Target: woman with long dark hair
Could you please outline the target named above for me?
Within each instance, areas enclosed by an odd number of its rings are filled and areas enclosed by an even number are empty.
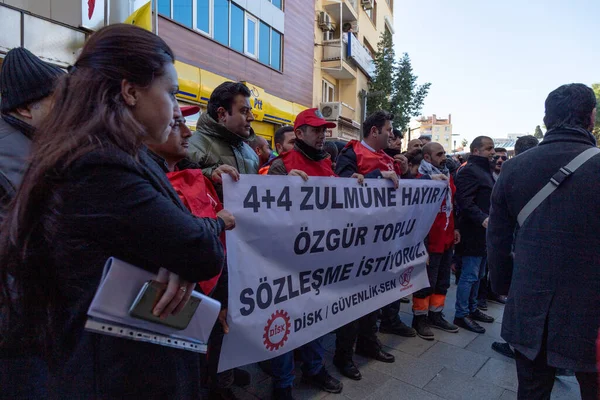
[[[37,134],[30,165],[16,197],[7,211],[0,234],[0,304],[2,308],[2,348],[33,346],[47,361],[49,369],[48,394],[53,398],[199,398],[199,354],[84,331],[88,308],[98,286],[106,259],[115,257],[158,274],[169,286],[153,311],[157,316],[177,312],[187,301],[195,282],[210,279],[221,271],[224,257],[218,235],[226,225],[223,219],[212,220],[196,218],[187,211],[162,172],[149,156],[143,143],[161,143],[166,141],[179,109],[175,98],[178,88],[173,52],[161,38],[147,31],[130,25],[113,25],[102,29],[91,36],[70,73],[60,81],[56,90],[53,110]]]

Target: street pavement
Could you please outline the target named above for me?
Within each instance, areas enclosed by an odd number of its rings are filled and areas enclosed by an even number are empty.
[[[331,363],[335,346],[335,335],[329,334],[326,338],[326,366],[331,374],[343,382],[344,388],[341,394],[328,394],[308,385],[302,381],[300,368],[296,367],[296,378],[293,395],[295,399],[360,400],[380,399],[393,400],[516,400],[517,382],[515,362],[493,351],[490,345],[495,341],[502,341],[500,336],[503,306],[489,302],[488,314],[496,318],[493,324],[480,323],[486,328],[486,333],[481,335],[461,329],[458,333],[448,333],[434,329],[435,340],[427,341],[420,338],[404,338],[393,335],[378,334],[387,351],[395,355],[396,363],[388,364],[355,356],[355,361],[363,376],[362,381],[354,381],[342,376]],[[236,395],[245,400],[271,399],[272,379],[254,364],[243,368],[252,374],[252,383],[246,388],[234,388]],[[575,377],[561,377],[556,379],[551,400],[571,400],[580,399],[579,388]],[[453,281],[447,297],[445,316],[449,321],[453,321],[456,290],[456,286]],[[409,326],[412,320],[411,304],[402,304],[400,317]]]

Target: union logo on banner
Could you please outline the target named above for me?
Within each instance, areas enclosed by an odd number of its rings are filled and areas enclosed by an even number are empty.
[[[414,267],[408,267],[405,272],[402,273],[399,278],[399,282],[401,286],[405,287],[409,285],[410,283],[411,275],[414,269]]]
[[[277,350],[282,347],[289,337],[291,327],[290,318],[287,312],[283,310],[278,310],[273,313],[265,325],[263,337],[265,346],[268,350],[273,351]]]

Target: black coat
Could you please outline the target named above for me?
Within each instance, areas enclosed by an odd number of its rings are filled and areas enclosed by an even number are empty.
[[[459,216],[458,222],[458,226],[461,236],[461,244],[458,251],[464,256],[473,256],[482,257],[486,255],[486,230],[482,225],[484,221],[489,215],[490,201],[492,191],[494,184],[494,180],[491,172],[489,159],[484,157],[471,155],[466,165],[458,171],[455,178],[457,211]]]
[[[57,276],[59,285],[57,289],[62,296],[61,311],[52,315],[57,333],[49,362],[51,375],[49,391],[52,398],[199,398],[200,354],[83,331],[86,314],[99,282],[105,261],[112,256],[153,272],[163,266],[190,281],[209,280],[221,270],[224,259],[223,249],[212,225],[224,222],[193,217],[185,208],[170,185],[165,175],[143,149],[139,155],[139,163],[123,152],[108,146],[81,158],[54,187],[53,202],[44,206],[36,236],[43,238],[40,247],[46,249],[42,254],[44,266]]]
[[[502,337],[530,359],[538,355],[547,323],[547,339],[548,361],[550,365],[581,371],[594,371],[596,359],[595,342],[600,324],[600,200],[600,155],[592,158],[571,176],[536,209],[519,229],[514,240],[514,265],[511,253],[518,214],[525,205],[550,179],[559,169],[567,164],[577,155],[594,144],[594,140],[587,132],[564,129],[548,132],[540,146],[530,150],[505,163],[493,193],[488,233],[488,259],[493,290],[501,294],[509,293],[503,319]]]

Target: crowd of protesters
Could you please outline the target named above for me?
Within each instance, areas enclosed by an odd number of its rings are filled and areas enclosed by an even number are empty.
[[[326,140],[325,130],[336,126],[313,108],[299,113],[293,126],[281,127],[274,136],[275,150],[251,129],[253,118],[249,89],[240,82],[225,82],[213,91],[193,133],[184,118],[200,112],[197,106],[180,107],[177,102],[178,82],[172,50],[156,35],[130,25],[111,25],[92,35],[68,73],[44,62],[23,48],[10,50],[0,72],[1,105],[0,134],[0,365],[2,398],[199,398],[206,389],[211,399],[236,399],[232,386],[250,384],[249,374],[240,369],[216,373],[223,337],[230,331],[226,320],[228,293],[225,230],[235,229],[235,216],[223,208],[222,175],[238,180],[241,174],[285,175],[307,180],[315,176],[390,180],[396,188],[402,179],[431,179],[446,182],[449,189],[427,237],[429,287],[414,293],[412,301],[413,320],[407,325],[398,316],[402,299],[337,329],[334,365],[347,378],[359,381],[363,376],[352,358],[355,353],[388,364],[396,361],[379,341],[377,332],[433,340],[435,329],[456,333],[461,328],[481,334],[494,319],[484,313],[488,300],[506,304],[502,335],[508,343],[494,342],[493,349],[516,359],[520,399],[549,399],[557,367],[574,371],[584,399],[597,399],[598,387],[595,344],[600,324],[600,246],[596,221],[599,159],[594,157],[577,171],[560,169],[582,152],[597,145],[590,131],[594,124],[596,101],[592,89],[580,84],[565,85],[552,92],[546,102],[546,137],[538,148],[535,137],[519,138],[513,161],[485,135],[473,140],[467,162],[447,156],[443,146],[426,137],[409,141],[407,152],[401,152],[402,133],[392,128],[393,115],[383,110],[371,114],[362,125],[362,139],[338,146]],[[159,317],[180,311],[195,288],[221,301],[222,309],[210,337],[208,356],[84,331],[89,306],[109,257],[116,257],[154,273],[168,287],[152,311]],[[295,362],[301,360],[304,379],[325,392],[341,393],[344,384],[329,374],[324,362],[323,338],[318,338],[296,350],[271,359],[266,367],[273,378],[273,399],[292,399]],[[559,189],[524,221],[517,221],[521,209],[552,177]],[[444,313],[453,264],[458,281],[454,321],[446,320]]]

